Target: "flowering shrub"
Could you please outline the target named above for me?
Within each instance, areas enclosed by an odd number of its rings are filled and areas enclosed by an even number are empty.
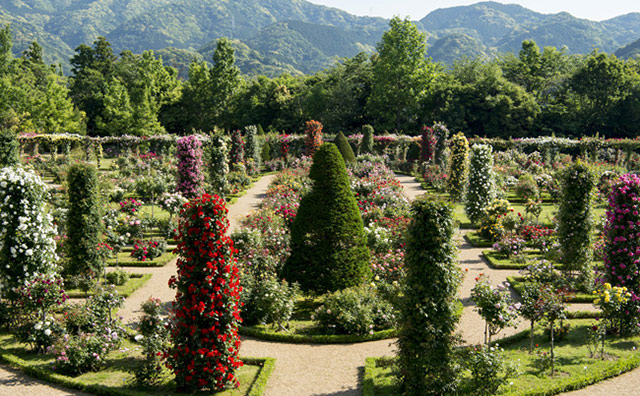
[[[134,215],[138,212],[139,207],[144,203],[133,198],[128,198],[123,201],[119,202],[121,212],[129,214]]]
[[[202,190],[203,176],[201,172],[202,162],[202,144],[196,136],[187,136],[178,140],[177,145],[178,170],[177,175],[177,191],[187,198],[193,197],[199,194]]]
[[[392,305],[377,295],[375,289],[368,287],[353,287],[324,296],[322,305],[315,310],[313,317],[315,322],[326,332],[330,334],[372,334],[376,331],[387,329],[394,325],[396,317]]]
[[[0,264],[0,284],[2,288],[2,293],[6,298],[12,295],[14,288],[18,287],[40,274],[54,273],[57,259],[54,237],[56,233],[52,225],[51,218],[45,211],[47,188],[40,178],[34,174],[19,168],[13,168],[5,167],[0,170]]]
[[[540,250],[544,253],[550,248],[553,243],[554,236],[555,230],[546,227],[535,225],[525,225],[521,231],[521,235],[528,244],[532,247]]]
[[[463,195],[467,179],[468,167],[468,157],[469,145],[467,140],[463,133],[461,132],[453,136],[450,143],[451,147],[451,159],[449,171],[448,190],[451,199],[455,202],[460,201]]]
[[[510,235],[505,235],[497,242],[493,246],[494,249],[501,254],[502,254],[509,258],[520,256],[523,250],[525,245],[525,241],[521,238],[517,236],[509,234]]]
[[[322,144],[322,129],[323,127],[321,123],[317,121],[312,120],[306,122],[305,133],[305,138],[306,156],[313,157],[316,151]]]
[[[492,336],[497,334],[503,329],[510,326],[516,326],[518,314],[517,312],[521,305],[520,303],[515,303],[512,299],[509,292],[507,283],[499,285],[496,287],[492,286],[488,278],[482,274],[474,280],[477,282],[471,292],[471,297],[481,317],[486,321],[485,338],[486,345],[490,346]]]
[[[441,123],[435,123],[432,127],[434,134],[436,138],[436,142],[434,150],[434,164],[439,166],[444,171],[447,167],[447,140],[449,135],[449,131],[445,125]]]
[[[482,345],[478,345],[468,349],[468,353],[465,357],[465,365],[470,369],[472,377],[474,394],[479,396],[484,395],[489,396],[497,394],[498,389],[503,385],[507,383],[508,379],[516,374],[516,367],[508,363],[504,355],[504,350],[497,344],[493,347]]]
[[[622,175],[615,184],[609,197],[609,205],[606,215],[607,219],[604,232],[605,246],[604,252],[605,266],[603,279],[599,279],[601,283],[607,282],[614,286],[627,287],[635,306],[628,314],[626,318],[621,324],[623,333],[637,327],[638,322],[637,317],[640,293],[640,244],[638,240],[637,228],[640,224],[640,205],[638,201],[640,194],[640,177],[636,175]]]
[[[248,324],[252,324],[261,323],[265,324],[272,323],[280,330],[285,330],[294,310],[296,300],[300,292],[299,288],[296,284],[290,285],[284,280],[278,280],[274,274],[257,274],[254,272],[243,272],[243,276],[247,276],[247,282],[243,281],[243,294],[242,299],[246,307],[243,311],[244,318]]]
[[[484,214],[485,209],[492,203],[496,196],[495,176],[493,170],[493,155],[491,147],[486,145],[474,145],[471,149],[471,155],[469,167],[468,185],[466,193],[465,206],[465,212],[473,224],[478,224]]]
[[[626,287],[613,286],[609,283],[605,283],[597,290],[592,293],[598,297],[594,301],[594,305],[600,309],[609,323],[609,329],[618,331],[623,335],[628,335],[636,329],[632,328],[630,329],[625,327],[629,321],[638,321],[640,317],[637,300],[629,291]]]
[[[75,376],[86,372],[97,371],[104,366],[107,354],[118,347],[120,342],[119,336],[117,332],[107,329],[104,333],[100,334],[94,333],[84,333],[77,336],[66,334],[63,338],[50,348],[50,352],[55,356],[55,364],[54,369],[61,373]]]
[[[234,130],[231,135],[231,147],[229,155],[230,157],[230,164],[232,165],[244,163],[245,159],[245,143],[240,130]]]
[[[139,385],[152,385],[156,384],[160,381],[162,372],[162,357],[165,351],[168,335],[167,327],[161,317],[161,300],[154,298],[150,298],[141,305],[143,315],[140,320],[139,334],[135,336],[135,340],[142,345],[143,359],[139,359],[133,370],[136,380]]]
[[[129,273],[120,268],[116,268],[114,271],[106,273],[105,277],[108,283],[112,285],[120,286],[125,284],[129,281],[130,277]]]
[[[261,165],[261,149],[259,140],[257,138],[257,128],[255,125],[245,126],[246,146],[246,155],[247,159],[252,159],[254,164],[255,168],[259,170]]]
[[[171,218],[175,215],[179,214],[182,207],[188,200],[179,193],[180,192],[172,193],[166,192],[160,197],[159,202],[161,208],[169,213]]]
[[[44,353],[50,347],[64,334],[64,328],[59,324],[53,316],[45,316],[43,317],[31,318],[17,328],[16,335],[19,340],[32,346],[34,350],[40,353]]]
[[[423,125],[422,130],[420,145],[420,162],[428,162],[432,161],[434,155],[435,147],[437,143],[437,139],[432,128]]]
[[[151,261],[158,257],[160,257],[166,250],[167,245],[165,240],[154,240],[142,241],[138,240],[134,245],[130,256],[134,258],[139,261]]]
[[[535,180],[531,174],[526,173],[521,175],[515,187],[515,192],[518,197],[525,201],[532,199],[533,200],[537,200],[540,194],[538,186]]]
[[[239,295],[241,291],[232,240],[226,235],[229,225],[226,215],[228,211],[221,197],[205,194],[192,200],[185,205],[179,229],[179,242],[177,250],[180,256],[177,263],[178,275],[171,278],[169,285],[177,289],[176,298],[173,303],[171,337],[174,345],[166,355],[168,359],[167,366],[174,372],[178,389],[182,391],[192,391],[207,388],[217,391],[239,385],[235,372],[242,364],[238,357],[240,342],[237,332],[241,320],[239,312]]]
[[[566,318],[566,303],[565,298],[567,291],[563,289],[557,289],[552,285],[548,284],[541,287],[539,297],[535,305],[538,314],[548,322],[550,327],[550,342],[551,377],[555,375],[555,356],[554,352],[555,342],[555,326],[557,321]]]
[[[442,168],[436,165],[428,165],[424,167],[422,175],[425,183],[429,186],[433,188],[438,192],[443,192],[446,190],[448,175],[443,172]]]
[[[19,299],[19,303],[26,312],[37,312],[39,317],[44,320],[48,311],[51,309],[62,305],[68,298],[63,288],[64,286],[63,281],[61,278],[51,274],[36,274],[36,277],[26,282],[16,290]]]
[[[229,166],[227,138],[221,135],[216,135],[211,138],[209,152],[209,181],[212,187],[212,191],[220,196],[226,196],[229,190],[227,176],[229,172]]]
[[[503,224],[503,221],[509,213],[513,213],[515,211],[507,200],[494,200],[484,211],[482,218],[480,220],[480,227],[479,231],[482,237],[491,241],[497,241],[504,235],[506,231]]]

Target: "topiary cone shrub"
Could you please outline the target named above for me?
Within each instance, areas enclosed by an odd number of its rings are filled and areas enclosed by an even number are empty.
[[[405,293],[400,303],[399,336],[397,343],[398,347],[398,375],[404,395],[416,396],[454,394],[457,382],[454,334],[459,317],[457,293],[461,278],[461,273],[457,266],[456,253],[457,249],[453,239],[454,231],[453,208],[450,204],[424,198],[420,198],[412,204],[412,221],[407,231],[405,265]]]
[[[105,264],[97,248],[101,241],[102,231],[102,216],[101,212],[97,171],[95,167],[87,164],[79,163],[70,167],[67,175],[69,204],[66,229],[68,238],[65,244],[68,259],[68,263],[65,269],[65,276],[78,276],[87,280],[98,277],[103,273]]]
[[[186,203],[181,214],[177,251],[180,257],[177,262],[178,274],[170,279],[169,285],[177,290],[176,297],[173,303],[171,335],[173,346],[167,353],[167,366],[174,372],[178,391],[189,392],[207,389],[217,391],[240,386],[235,371],[243,364],[238,358],[240,342],[237,332],[240,321],[239,294],[241,290],[233,242],[226,234],[229,224],[224,200],[216,195],[205,194]]]
[[[339,132],[335,139],[334,143],[338,148],[345,162],[355,162],[355,155],[352,148],[347,139],[342,132]]]
[[[305,133],[305,139],[306,155],[310,157],[314,156],[315,152],[322,144],[322,129],[323,127],[321,123],[317,121],[312,120],[306,122]]]
[[[198,195],[202,192],[202,186],[204,178],[201,169],[203,164],[202,159],[202,144],[196,136],[187,136],[177,140],[177,153],[178,162],[177,183],[177,189],[185,198],[192,198]]]
[[[459,202],[463,196],[465,184],[467,180],[468,166],[468,156],[469,146],[468,141],[463,133],[459,132],[451,138],[451,158],[448,185],[448,190],[451,200],[455,202]]]
[[[369,262],[370,258],[362,221],[354,195],[351,189],[343,158],[335,145],[328,143],[321,146],[314,156],[310,174],[313,184],[313,190],[302,199],[291,232],[291,255],[284,266],[282,275],[290,282],[298,282],[304,292],[320,293],[339,290],[362,284],[370,275]]]
[[[245,143],[240,130],[236,130],[232,133],[231,140],[231,144],[230,157],[231,165],[243,163],[245,162]]]

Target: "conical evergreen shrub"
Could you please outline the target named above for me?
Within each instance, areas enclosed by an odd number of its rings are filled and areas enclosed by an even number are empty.
[[[302,199],[291,233],[291,256],[285,264],[282,275],[290,282],[299,282],[302,291],[320,293],[334,291],[361,284],[370,276],[369,255],[362,221],[355,198],[351,190],[344,160],[336,146],[329,143],[321,146],[315,153],[309,177],[313,180],[313,190]]]
[[[342,132],[339,132],[335,138],[334,143],[338,148],[345,162],[355,162],[355,155],[352,148],[347,139]]]

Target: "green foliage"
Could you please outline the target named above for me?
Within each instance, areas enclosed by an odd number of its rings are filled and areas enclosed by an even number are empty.
[[[261,157],[262,161],[266,162],[271,160],[271,145],[267,140],[262,147],[261,152]]]
[[[116,268],[115,270],[106,274],[106,279],[108,283],[118,286],[122,286],[128,282],[130,278],[130,274],[124,270],[120,268]]]
[[[501,385],[506,384],[509,378],[516,374],[516,368],[506,360],[503,349],[496,345],[496,347],[490,347],[485,345],[481,345],[469,349],[465,362],[470,369],[473,381],[474,391],[474,395],[483,396],[491,396],[496,394]]]
[[[353,162],[355,161],[355,155],[351,146],[347,139],[342,132],[339,132],[335,139],[334,143],[338,148],[343,158],[346,163]]]
[[[373,153],[374,139],[373,140],[374,130],[371,125],[364,125],[362,128],[363,136],[360,148],[360,154],[369,154]]]
[[[250,324],[274,324],[279,330],[286,329],[286,325],[293,314],[296,300],[300,292],[299,288],[297,284],[290,285],[284,280],[279,280],[271,274],[256,274],[245,272],[243,282],[243,291],[242,300],[244,304],[243,311],[243,323]]]
[[[255,125],[252,125],[245,127],[245,138],[246,142],[245,147],[245,151],[247,159],[253,159],[255,166],[259,169],[261,165],[261,155],[260,157],[261,150],[260,143],[257,137],[258,132]]]
[[[469,144],[464,134],[460,132],[453,136],[450,143],[451,149],[451,157],[449,171],[448,190],[451,199],[455,202],[460,201],[463,195],[467,181],[468,167],[468,160]]]
[[[474,145],[471,149],[471,156],[469,166],[468,186],[466,191],[465,208],[465,212],[472,223],[478,224],[485,212],[485,210],[495,198],[496,194],[495,177],[493,169],[493,155],[492,148],[487,145]]]
[[[19,145],[14,132],[7,130],[0,130],[0,167],[13,166],[19,164]]]
[[[564,276],[577,278],[580,285],[588,290],[592,287],[593,280],[592,247],[594,224],[592,204],[594,191],[596,184],[595,174],[588,164],[578,161],[564,170],[562,177],[562,195],[560,200],[557,218],[558,223],[557,236],[561,247]]]
[[[378,57],[373,64],[373,74],[372,91],[367,104],[368,111],[376,116],[381,127],[389,130],[393,129],[407,131],[417,126],[416,111],[425,88],[432,80],[435,70],[434,66],[426,59],[426,37],[424,33],[420,32],[414,23],[407,19],[402,20],[398,17],[394,17],[389,23],[390,29],[383,34],[381,41],[377,45]]]
[[[313,181],[313,189],[302,200],[291,230],[291,256],[284,265],[283,276],[290,282],[298,282],[304,292],[319,292],[334,291],[361,284],[370,276],[369,261],[369,251],[366,245],[366,238],[360,213],[348,178],[344,161],[337,147],[332,144],[324,144],[316,152],[310,172],[310,177]]]
[[[398,349],[398,373],[404,395],[437,395],[454,393],[457,386],[457,368],[454,362],[454,351],[455,345],[454,334],[459,317],[457,294],[461,276],[456,260],[456,245],[453,239],[454,235],[453,209],[451,205],[441,202],[420,198],[412,204],[412,221],[407,232],[407,243],[405,260],[406,280],[400,311]]]
[[[209,181],[212,187],[212,192],[224,198],[229,191],[229,184],[227,178],[229,172],[227,140],[225,136],[219,135],[210,136],[209,151],[208,149],[209,159]]]
[[[527,173],[523,173],[519,178],[517,183],[515,187],[515,191],[516,195],[524,201],[536,200],[540,197],[540,192],[537,184],[535,180],[531,174]]]
[[[73,165],[69,168],[67,177],[69,205],[68,209],[66,229],[68,239],[65,245],[68,261],[64,269],[65,277],[76,276],[86,279],[98,278],[103,273],[105,264],[97,248],[101,241],[102,227],[101,205],[99,195],[97,171],[92,165],[79,163]]]
[[[389,329],[395,324],[395,313],[391,304],[379,296],[374,288],[366,286],[357,286],[335,292],[324,297],[322,305],[316,309],[313,318],[323,329],[327,334],[355,334],[359,335],[372,334],[377,331]]]

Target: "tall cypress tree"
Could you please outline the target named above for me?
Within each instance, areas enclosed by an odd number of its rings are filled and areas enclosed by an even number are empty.
[[[345,162],[355,162],[355,155],[351,146],[347,139],[342,132],[339,132],[334,141],[335,144],[339,150]]]
[[[298,282],[304,292],[323,292],[339,290],[361,284],[370,276],[369,255],[362,221],[354,195],[352,191],[342,155],[334,144],[328,143],[322,145],[315,153],[309,177],[313,180],[313,190],[302,199],[291,233],[291,255],[283,269],[283,275],[289,282]]]

